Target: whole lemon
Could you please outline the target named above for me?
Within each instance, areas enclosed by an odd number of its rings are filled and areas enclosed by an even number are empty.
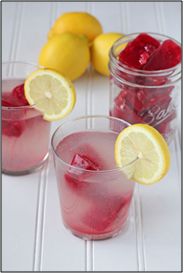
[[[85,35],[88,39],[89,43],[91,43],[95,37],[102,33],[102,27],[100,23],[95,17],[88,13],[84,12],[68,12],[70,13],[65,13],[58,18],[50,30],[48,34],[48,38],[52,38],[54,35],[59,34],[66,32],[70,32],[75,34],[79,34]]]
[[[101,74],[107,76],[109,75],[108,62],[109,64],[109,53],[110,49],[116,40],[120,38],[125,35],[118,33],[104,33],[95,38],[95,39],[93,42],[91,50],[91,60],[92,64],[96,71],[97,71]]]
[[[80,36],[75,34],[69,33],[62,33],[64,34],[57,35],[50,39],[48,41],[41,50],[39,57],[39,64],[41,65],[59,72],[60,73],[71,80],[74,80],[80,77],[85,71],[89,64],[90,60],[90,54],[87,40],[85,36]]]

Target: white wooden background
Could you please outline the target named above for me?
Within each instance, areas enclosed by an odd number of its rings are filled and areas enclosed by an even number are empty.
[[[119,236],[110,240],[95,242],[87,242],[75,237],[65,230],[61,221],[55,175],[53,169],[52,160],[39,172],[30,175],[18,177],[3,176],[2,186],[3,218],[3,271],[13,270],[22,271],[28,270],[33,271],[43,270],[54,271],[109,271],[151,271],[158,270],[173,271],[180,270],[181,264],[181,199],[180,170],[180,139],[177,132],[176,137],[171,147],[172,153],[172,166],[166,178],[160,183],[149,187],[137,186],[131,208],[129,228]],[[3,61],[12,60],[20,60],[36,62],[40,49],[45,42],[48,31],[56,18],[62,13],[68,11],[87,11],[95,15],[101,22],[106,33],[112,31],[126,33],[148,31],[157,32],[169,35],[179,40],[181,39],[180,14],[181,3],[153,2],[148,3],[140,2],[109,3],[101,2],[74,2],[70,3],[62,2],[10,3],[2,3],[3,8],[2,12],[3,20],[2,30],[3,40]],[[107,78],[103,77],[89,69],[84,76],[75,82],[77,93],[77,104],[73,112],[67,119],[86,114],[108,114],[109,88]],[[57,127],[60,122],[53,123],[52,130]]]

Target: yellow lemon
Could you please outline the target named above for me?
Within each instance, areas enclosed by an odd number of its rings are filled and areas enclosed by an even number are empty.
[[[70,33],[62,33],[64,34],[57,35],[50,39],[48,41],[41,50],[39,57],[39,64],[47,68],[52,69],[58,72],[71,80],[74,80],[80,77],[85,71],[89,64],[90,60],[90,53],[87,40],[85,37]]]
[[[36,109],[42,112],[45,120],[52,121],[61,119],[71,112],[75,104],[76,98],[74,85],[70,81],[54,71],[50,70],[41,69],[35,71],[30,74],[26,80],[24,85],[25,95],[30,105],[34,105]]]
[[[75,34],[79,34],[85,35],[88,39],[89,42],[93,41],[94,38],[98,35],[102,33],[102,27],[99,21],[95,17],[88,13],[84,12],[68,12],[70,13],[65,13],[58,18],[50,30],[48,34],[48,38],[50,38],[57,34],[60,34],[66,32],[70,32]]]
[[[101,74],[107,76],[109,75],[108,62],[109,64],[109,53],[110,49],[116,40],[120,38],[125,35],[119,33],[104,33],[95,38],[95,39],[93,42],[91,50],[91,58],[92,64],[96,71],[97,71]]]
[[[163,137],[156,129],[149,125],[145,124],[134,124],[124,129],[118,136],[115,143],[115,159],[117,164],[124,172],[131,179],[137,182],[145,185],[149,185],[157,182],[161,180],[167,173],[169,169],[170,165],[170,155],[169,148],[166,142]]]

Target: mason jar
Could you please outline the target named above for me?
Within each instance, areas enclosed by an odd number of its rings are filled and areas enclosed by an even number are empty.
[[[110,72],[110,115],[125,120],[131,124],[140,123],[144,123],[149,124],[158,130],[164,137],[168,143],[173,139],[177,124],[177,114],[180,108],[179,99],[181,96],[181,63],[171,68],[162,70],[148,71],[131,68],[126,65],[121,63],[118,59],[120,52],[125,48],[126,44],[135,39],[140,33],[134,33],[121,38],[115,42],[111,49],[109,66]],[[167,36],[153,33],[147,33],[161,42],[167,39],[169,39],[180,45],[177,41]]]

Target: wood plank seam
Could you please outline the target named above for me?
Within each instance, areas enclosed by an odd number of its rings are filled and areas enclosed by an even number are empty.
[[[11,45],[9,57],[9,61],[15,61],[16,59],[18,48],[18,44],[20,40],[20,33],[21,33],[20,29],[22,21],[22,15],[23,7],[23,3],[16,3],[16,7],[14,21],[14,29],[11,41]]]
[[[154,8],[156,20],[158,27],[159,32],[163,34],[166,34],[166,26],[165,22],[164,13],[163,3],[161,2],[154,2],[154,4],[155,10]]]
[[[45,166],[45,172],[43,184],[43,194],[42,211],[42,221],[41,232],[40,253],[40,262],[39,260],[40,269],[38,270],[42,271],[43,258],[44,242],[45,221],[46,215],[47,196],[48,180],[49,167],[51,163],[51,160],[52,156],[49,156],[48,160]]]
[[[40,264],[39,257],[39,250],[40,246],[39,243],[39,232],[40,226],[39,228],[40,222],[40,216],[39,218],[41,202],[42,195],[41,191],[43,187],[42,184],[44,174],[44,170],[42,167],[42,170],[40,172],[38,185],[37,200],[36,216],[35,223],[35,229],[34,236],[35,234],[34,241],[34,245],[33,262],[33,271],[35,271],[39,270],[39,262]]]
[[[17,23],[18,13],[18,4],[16,3],[14,16],[13,18],[13,22],[14,30],[11,37],[11,42],[9,54],[9,60],[7,61],[12,61],[14,49],[13,46],[14,48],[14,42],[17,36],[15,35],[16,33],[16,28],[17,24],[16,21]]]
[[[23,3],[16,3],[16,10],[14,20],[14,29],[11,41],[11,44],[9,56],[9,61],[15,61],[17,58],[18,48],[20,40],[20,36],[21,30],[20,32],[22,21],[23,7]],[[9,77],[10,76],[13,75],[13,65],[11,68],[9,67],[7,72]]]
[[[50,23],[50,27],[52,27],[57,17],[58,13],[58,7],[57,2],[50,2],[51,6],[51,12]]]
[[[37,208],[35,224],[35,237],[34,246],[33,265],[33,271],[41,271],[42,265],[43,248],[44,228],[45,221],[46,205],[47,187],[48,181],[48,177],[49,163],[50,159],[48,159],[48,160],[42,168],[40,175],[39,184],[38,194],[37,203]]]
[[[92,113],[92,95],[91,88],[92,76],[92,72],[91,65],[88,69],[88,80],[86,90],[86,115],[91,115]],[[93,271],[93,266],[94,258],[93,253],[94,249],[94,245],[93,241],[87,241],[85,245],[85,250],[86,252],[85,259],[86,257],[85,264],[86,271]],[[92,13],[92,3],[88,2],[86,2],[85,5],[85,11],[89,13]],[[86,125],[91,127],[92,124],[91,123],[89,124]]]
[[[137,262],[137,271],[146,271],[146,261],[144,237],[143,222],[142,207],[142,203],[140,194],[139,189],[139,185],[136,185],[135,189],[134,198],[134,210],[135,208],[134,214],[135,222],[136,240],[136,244]]]
[[[128,3],[124,2],[121,2],[119,3],[120,7],[119,6],[120,14],[120,28],[122,33],[128,34],[128,27],[129,23],[128,16],[129,9],[128,8]]]
[[[35,235],[34,259],[33,262],[33,271],[38,271],[42,270],[43,255],[43,251],[44,241],[43,243],[44,237],[44,228],[45,224],[46,206],[47,189],[48,181],[48,175],[50,163],[52,156],[49,156],[49,158],[46,164],[44,165],[40,175],[39,185],[39,189],[37,205],[37,214],[36,218]],[[56,2],[51,2],[50,15],[50,27],[51,27],[56,17],[57,9]]]

